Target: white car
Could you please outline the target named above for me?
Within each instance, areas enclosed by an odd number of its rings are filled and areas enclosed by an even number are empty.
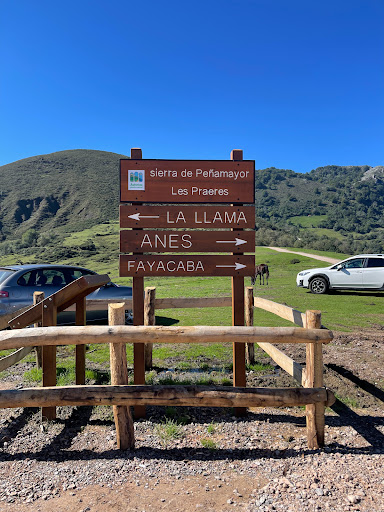
[[[336,264],[328,267],[310,269],[299,272],[297,276],[297,286],[307,288],[313,293],[318,294],[326,294],[329,290],[338,289],[371,290],[384,290],[384,254],[364,254],[351,257]]]

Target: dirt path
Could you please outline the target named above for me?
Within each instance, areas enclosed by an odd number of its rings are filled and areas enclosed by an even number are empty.
[[[302,252],[297,252],[282,248],[269,246],[268,248],[274,250],[278,252],[285,252],[308,257],[322,261],[328,262],[332,264],[337,263],[340,261],[339,259],[313,254]]]

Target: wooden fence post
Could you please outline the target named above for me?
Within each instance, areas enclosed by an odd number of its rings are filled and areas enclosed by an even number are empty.
[[[42,362],[43,382],[43,386],[46,387],[56,386],[56,346],[43,346],[42,351]],[[52,327],[57,325],[57,308],[52,299],[48,298],[42,306],[42,327]],[[48,420],[52,420],[56,419],[56,407],[43,407],[41,411],[42,417]]]
[[[41,346],[37,346],[35,347],[36,355],[36,364],[38,369],[42,369],[42,348]],[[43,300],[45,296],[43,291],[42,292],[37,291],[33,293],[33,304],[35,305]],[[34,327],[41,327],[42,323],[38,322],[34,324]]]
[[[86,344],[82,345],[76,345],[75,354],[76,362],[75,366],[76,370],[76,385],[85,385],[85,364]],[[86,325],[86,297],[85,297],[76,302],[76,325]]]
[[[252,327],[254,322],[254,306],[253,304],[254,300],[253,291],[253,287],[246,287],[245,292],[245,312],[246,326]],[[246,360],[248,365],[255,364],[254,347],[254,343],[246,343]]]
[[[145,287],[144,310],[144,325],[146,326],[155,325],[155,303],[156,287]],[[153,343],[145,343],[145,369],[148,370],[152,368]]]
[[[134,431],[134,427],[130,407],[128,406],[113,406],[113,410],[115,422],[117,441],[117,445],[119,449],[125,450],[129,448],[133,449],[135,444]],[[128,385],[128,376],[126,350],[126,343],[110,343],[110,355],[111,385]],[[108,325],[125,325],[125,303],[109,304],[108,309]]]
[[[324,446],[325,407],[325,403],[319,403],[315,404],[310,404],[306,406],[306,418],[308,446],[311,449],[317,449]],[[322,343],[306,343],[306,378],[305,387],[310,388],[319,388],[324,386],[323,377],[323,368]],[[321,311],[306,311],[306,328],[311,329],[321,329]]]

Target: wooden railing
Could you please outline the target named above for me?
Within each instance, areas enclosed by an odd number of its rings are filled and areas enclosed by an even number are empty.
[[[253,296],[253,289],[249,287],[246,291],[246,327],[174,327],[154,326],[156,309],[164,309],[194,307],[230,307],[232,298],[155,299],[155,288],[147,288],[145,296],[145,326],[124,326],[124,310],[131,308],[131,301],[124,301],[118,304],[111,304],[112,301],[93,301],[92,307],[109,307],[109,326],[43,327],[9,330],[0,332],[0,350],[20,349],[0,361],[0,368],[5,368],[18,361],[34,347],[54,347],[58,345],[75,345],[79,347],[93,343],[109,343],[111,358],[111,386],[68,386],[56,388],[51,385],[41,388],[0,391],[0,407],[16,407],[39,406],[48,411],[58,405],[112,405],[114,409],[118,446],[124,449],[134,447],[134,430],[129,406],[145,404],[220,407],[272,407],[306,405],[308,447],[317,448],[324,444],[324,407],[334,402],[334,395],[323,384],[322,344],[331,341],[333,333],[321,327],[321,314],[316,311],[308,311],[304,314],[287,306]],[[282,368],[295,378],[303,388],[242,388],[187,386],[128,386],[128,378],[125,347],[126,343],[146,344],[150,349],[153,343],[247,343],[249,358],[252,354],[252,348],[255,342]],[[273,313],[294,323],[300,327],[253,327],[253,308],[260,308]],[[283,343],[306,343],[306,369],[292,359],[274,345]],[[28,310],[9,324],[15,325],[37,320],[35,311]],[[76,297],[72,297],[74,303],[78,302]]]

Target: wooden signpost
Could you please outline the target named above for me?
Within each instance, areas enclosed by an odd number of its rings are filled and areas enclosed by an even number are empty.
[[[255,206],[220,206],[198,205],[162,205],[158,204],[154,207],[153,205],[143,205],[137,206],[124,203],[120,205],[120,228],[170,228],[175,229],[191,228],[208,229],[231,228],[254,229],[255,223]]]
[[[244,277],[254,275],[255,269],[254,253],[255,245],[255,208],[243,203],[254,203],[254,185],[255,165],[253,160],[243,160],[242,150],[232,150],[231,160],[212,160],[208,161],[186,160],[143,160],[140,148],[132,148],[130,159],[121,159],[120,164],[120,251],[120,277],[133,277],[133,325],[144,325],[144,276],[232,276],[232,324],[244,326]],[[244,344],[234,343],[234,386],[246,386]],[[144,344],[134,343],[134,381],[136,385],[145,384],[145,363]],[[145,416],[145,410],[141,407],[135,407],[135,417]],[[238,414],[244,413],[246,409],[237,409]],[[172,253],[194,253],[180,255]]]
[[[131,159],[121,160],[121,202],[181,203],[254,203],[254,161],[231,161],[227,160],[205,161],[155,160]]]
[[[255,247],[255,231],[243,231],[239,234],[229,231],[191,230],[169,231],[150,230],[132,231],[124,230],[120,232],[120,249],[123,253],[139,251],[153,253],[176,252],[228,252],[234,250],[239,249],[243,252],[253,252]]]

